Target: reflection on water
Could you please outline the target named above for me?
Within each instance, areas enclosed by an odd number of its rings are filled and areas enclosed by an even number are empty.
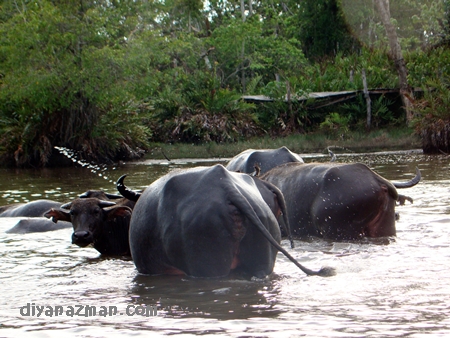
[[[450,334],[450,257],[449,158],[444,156],[427,156],[411,153],[368,155],[338,155],[338,161],[345,162],[361,161],[367,164],[383,176],[394,181],[410,180],[414,175],[416,165],[421,169],[423,180],[419,185],[401,192],[415,199],[413,203],[398,208],[397,237],[353,242],[337,242],[318,240],[296,241],[296,249],[290,249],[288,241],[281,244],[303,264],[316,270],[323,266],[331,266],[337,269],[337,275],[329,278],[307,277],[282,255],[278,256],[274,273],[264,280],[246,280],[236,276],[218,279],[199,279],[176,276],[144,276],[137,273],[132,261],[118,258],[102,258],[93,248],[80,248],[70,244],[71,229],[65,229],[47,233],[21,234],[5,234],[18,220],[0,217],[0,336],[59,336],[64,335],[98,337],[126,335],[143,336],[153,335],[254,336],[260,337],[291,336],[334,337],[417,337],[430,334],[444,336]],[[0,205],[42,198],[47,198],[64,202],[89,189],[101,189],[115,193],[115,185],[83,167],[39,170],[0,170]],[[197,165],[186,160],[168,163],[129,164],[106,169],[103,174],[114,181],[123,174],[128,174],[127,184],[134,189],[140,189],[174,168]],[[117,307],[118,313],[113,316],[54,316],[22,316],[19,309],[28,303],[43,306],[70,308],[79,305]],[[159,309],[156,316],[126,315],[127,306],[155,306]],[[305,162],[329,160],[324,157],[305,157]]]
[[[266,280],[251,280],[237,279],[232,276],[220,279],[199,279],[176,276],[148,276],[138,275],[133,280],[134,284],[131,290],[131,296],[136,302],[150,306],[156,304],[162,311],[161,315],[170,318],[196,318],[200,317],[222,319],[227,319],[231,317],[237,319],[244,319],[252,317],[277,317],[282,311],[276,307],[277,286],[274,281],[272,276]]]

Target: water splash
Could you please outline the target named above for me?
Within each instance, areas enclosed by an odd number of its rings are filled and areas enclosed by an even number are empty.
[[[108,169],[109,168],[105,165],[99,165],[87,162],[87,161],[80,159],[79,159],[77,154],[74,150],[63,147],[54,146],[55,150],[56,149],[63,155],[75,163],[90,170],[93,174],[95,174],[100,177],[101,177],[111,183],[115,182],[109,178],[105,173]]]

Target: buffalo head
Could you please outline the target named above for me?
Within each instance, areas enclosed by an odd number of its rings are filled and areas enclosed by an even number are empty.
[[[82,247],[92,244],[97,250],[103,254],[110,254],[117,255],[124,254],[122,247],[128,247],[128,232],[129,220],[131,216],[132,209],[126,206],[120,205],[114,202],[102,200],[95,198],[78,198],[66,204],[62,205],[60,209],[52,209],[45,214],[46,217],[51,218],[55,222],[60,220],[71,222],[73,226],[72,243]],[[116,249],[119,245],[122,249]]]

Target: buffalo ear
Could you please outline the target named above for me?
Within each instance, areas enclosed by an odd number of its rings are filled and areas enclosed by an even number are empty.
[[[57,223],[58,220],[64,221],[71,222],[71,218],[70,213],[62,210],[57,210],[52,208],[51,210],[47,211],[44,215],[45,217],[50,218],[55,223]]]
[[[109,209],[104,209],[107,213],[107,218],[108,220],[113,219],[117,217],[122,217],[131,216],[132,213],[132,209],[128,207],[124,206],[116,206],[118,207],[107,208]]]

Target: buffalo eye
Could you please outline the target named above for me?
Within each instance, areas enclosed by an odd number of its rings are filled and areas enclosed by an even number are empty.
[[[76,210],[72,210],[72,208],[69,212],[69,213],[71,216],[75,216],[77,213],[77,211]]]

